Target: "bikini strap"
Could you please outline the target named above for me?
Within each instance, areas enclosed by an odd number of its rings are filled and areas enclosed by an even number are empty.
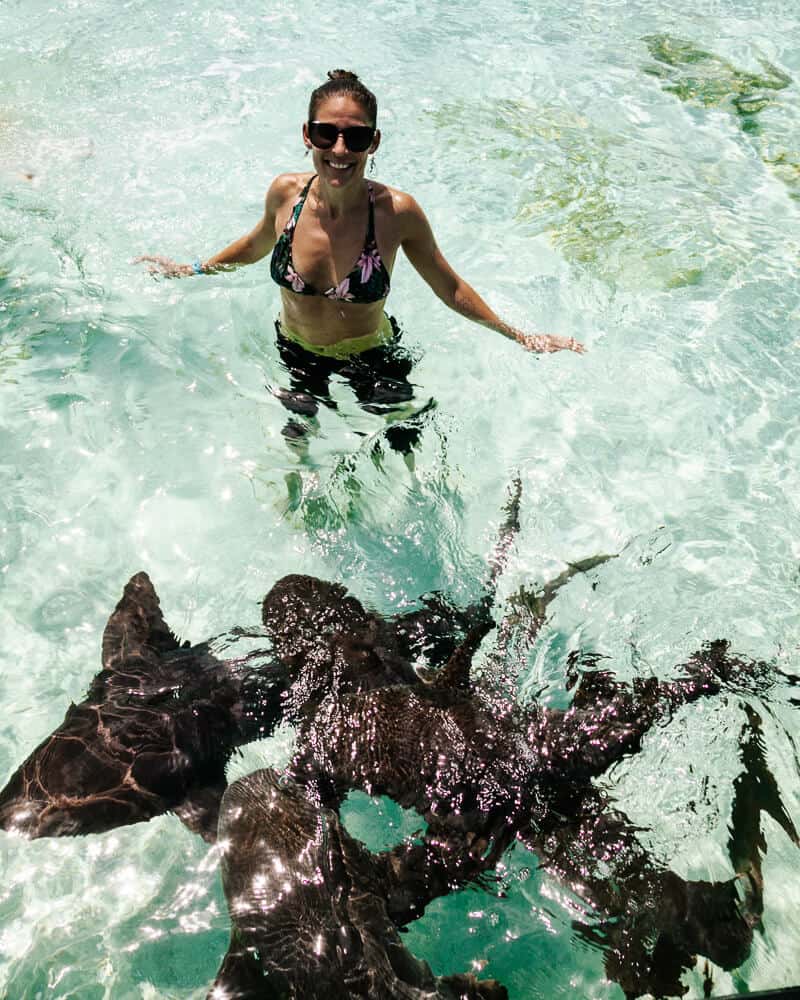
[[[317,176],[315,173],[305,186],[301,192],[293,206],[288,220],[284,228],[284,233],[289,235],[293,239],[294,229],[307,197],[312,183]]]
[[[376,244],[374,216],[375,195],[373,186],[371,182],[367,180],[368,194],[368,226],[366,239],[367,245]]]

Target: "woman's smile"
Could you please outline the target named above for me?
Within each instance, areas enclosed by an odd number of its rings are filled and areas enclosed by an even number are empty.
[[[349,162],[341,162],[333,160],[325,160],[324,162],[330,167],[337,170],[344,171],[355,165]]]

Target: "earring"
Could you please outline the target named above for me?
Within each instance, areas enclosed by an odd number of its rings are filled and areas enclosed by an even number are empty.
[[[370,174],[374,174],[375,170],[375,159],[374,155],[370,158],[369,171]]]
[[[307,156],[309,155],[310,151],[309,147],[308,149],[307,147],[304,155]]]

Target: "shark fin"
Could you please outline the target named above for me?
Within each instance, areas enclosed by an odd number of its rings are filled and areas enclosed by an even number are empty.
[[[131,578],[125,586],[123,595],[111,616],[104,631],[102,643],[102,663],[104,669],[115,670],[127,657],[136,656],[149,660],[180,648],[181,644],[165,622],[160,609],[159,600],[152,583],[146,573],[140,572]]]

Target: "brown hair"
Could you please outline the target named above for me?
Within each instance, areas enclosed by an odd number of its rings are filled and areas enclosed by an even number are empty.
[[[359,103],[370,119],[372,125],[376,126],[377,116],[377,101],[374,95],[359,79],[355,73],[341,69],[328,71],[328,80],[313,91],[309,102],[308,121],[314,120],[318,106],[325,99],[335,96],[349,96]]]

